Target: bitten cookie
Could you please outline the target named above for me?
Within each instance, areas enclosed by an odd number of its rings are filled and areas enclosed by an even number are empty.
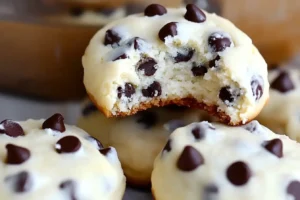
[[[125,189],[125,179],[116,151],[113,147],[103,148],[100,142],[90,136],[85,132],[74,126],[64,125],[63,118],[60,114],[56,114],[46,120],[30,120],[19,122],[9,120],[5,120],[0,123],[0,186],[1,190],[0,195],[0,200],[35,200],[39,199],[48,200],[76,200],[82,199],[97,200],[101,199],[110,200],[121,200]]]
[[[270,70],[269,72],[270,90],[270,98],[268,102],[259,115],[257,119],[263,124],[274,131],[278,133],[285,134],[291,138],[300,141],[300,132],[299,134],[300,126],[300,70],[299,66],[290,66],[292,65]]]
[[[169,104],[174,104],[200,108],[206,110],[212,114],[218,116],[221,121],[232,125],[243,124],[257,116],[267,100],[269,95],[269,84],[267,78],[267,66],[263,58],[252,43],[251,39],[227,20],[201,10],[191,3],[186,8],[174,9],[167,9],[160,5],[152,4],[146,8],[143,14],[132,15],[123,19],[108,24],[93,37],[82,59],[84,70],[84,84],[91,98],[107,117],[132,115],[138,111],[155,106],[163,106]]]
[[[296,200],[300,199],[300,145],[286,136],[281,135],[277,135],[256,121],[253,121],[246,125],[238,127],[230,127],[215,123],[211,124],[207,122],[194,123],[182,128],[177,129],[170,137],[162,153],[156,158],[152,175],[152,190],[156,200],[206,200],[210,199],[227,200],[284,200],[291,199]]]
[[[93,104],[88,103],[83,110],[83,116],[79,119],[78,124],[79,127],[89,132],[94,137],[100,140],[104,146],[112,146],[116,148],[120,160],[128,183],[135,186],[149,186],[153,167],[154,159],[164,146],[171,132],[177,128],[184,126],[190,123],[206,120],[208,116],[196,110],[176,107],[158,108],[150,109],[146,111],[141,111],[135,115],[123,118],[107,118],[100,112],[96,108]]]

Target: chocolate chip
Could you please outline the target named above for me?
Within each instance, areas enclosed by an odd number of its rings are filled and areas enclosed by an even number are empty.
[[[190,50],[186,53],[188,54],[183,54],[178,52],[176,56],[175,58],[174,56],[175,63],[183,62],[187,62],[192,58],[194,54],[194,50]]]
[[[177,162],[177,166],[180,170],[185,171],[192,171],[194,170],[201,165],[204,164],[204,159],[198,150],[191,146],[186,146],[180,156]]]
[[[216,199],[216,195],[218,194],[219,190],[217,186],[213,185],[209,185],[205,187],[204,186],[203,195],[202,199],[205,200],[212,200]]]
[[[256,131],[257,129],[256,123],[251,122],[244,126],[245,129],[252,133]]]
[[[157,62],[152,58],[146,58],[148,59],[140,60],[139,63],[138,70],[144,72],[144,75],[148,76],[152,76],[156,71],[157,69],[156,64],[157,66]]]
[[[58,153],[73,153],[79,150],[81,146],[81,142],[80,141],[77,137],[73,136],[66,136],[62,138],[56,143],[55,148]]]
[[[300,182],[295,180],[295,181],[290,182],[287,188],[287,193],[295,198],[292,199],[294,200],[300,200]]]
[[[220,56],[218,56],[220,55],[216,56],[216,58],[208,62],[210,63],[208,64],[209,66],[209,68],[213,68],[217,67],[217,63],[216,62],[220,60]]]
[[[11,137],[13,137],[24,136],[24,132],[21,126],[17,123],[11,120],[5,120],[0,123],[0,134],[5,134]],[[2,128],[1,126],[2,124]]]
[[[160,40],[164,42],[166,37],[171,36],[173,37],[177,35],[177,27],[176,22],[171,22],[167,24],[161,28],[158,35],[159,35]]]
[[[75,194],[76,189],[75,185],[76,186],[75,182],[71,180],[67,180],[63,182],[59,185],[59,187],[60,189],[68,193],[69,197],[69,200],[78,200]]]
[[[132,46],[133,44],[134,49],[137,50],[141,50],[140,43],[144,40],[138,37],[136,37],[132,38],[130,41],[129,39],[128,46]]]
[[[255,98],[255,100],[259,100],[263,94],[263,87],[260,82],[262,82],[262,78],[261,77],[259,78],[261,81],[258,80],[258,78],[253,78],[251,82],[251,86],[253,95]]]
[[[18,146],[11,144],[7,144],[6,147],[7,151],[7,155],[6,162],[8,164],[13,164],[13,165],[17,164],[21,164],[28,160],[30,157],[30,151],[28,149]]]
[[[204,76],[207,72],[208,71],[206,67],[202,65],[198,65],[200,66],[193,66],[191,70],[194,76]]]
[[[78,17],[82,15],[84,12],[84,10],[82,8],[78,7],[73,7],[75,8],[71,8],[69,12],[71,13],[69,14],[75,17]]]
[[[151,17],[154,16],[159,15],[159,16],[163,15],[167,13],[167,9],[163,6],[158,4],[152,4],[147,7],[146,8],[144,12],[145,16]]]
[[[118,33],[111,29],[110,29],[108,30],[107,30],[105,34],[104,45],[109,45],[118,44],[120,42],[121,38],[118,34]]]
[[[89,103],[83,108],[82,113],[83,116],[87,116],[90,115],[90,114],[98,111],[97,107],[91,102]]]
[[[241,161],[237,161],[229,166],[226,173],[227,173],[227,177],[229,181],[233,184],[237,186],[241,186],[247,183],[251,176],[251,172],[247,164]]]
[[[203,11],[196,6],[197,5],[192,4],[188,4],[186,7],[187,11],[184,16],[184,18],[188,20],[193,22],[200,23],[204,22],[206,20],[206,16]]]
[[[224,87],[222,87],[219,93],[219,98],[224,102],[228,101],[230,103],[234,101],[234,98],[230,90],[230,87],[228,86]]]
[[[101,149],[100,152],[102,155],[107,156],[107,155],[111,150],[111,148],[109,147],[107,148]]]
[[[294,89],[295,88],[293,83],[288,73],[284,71],[282,71],[273,81],[270,86],[271,88],[276,90],[282,93],[285,93],[289,91]]]
[[[204,132],[206,131],[202,128],[203,127],[197,126],[196,127],[192,129],[192,133],[196,140],[200,140],[204,138],[205,136]]]
[[[118,56],[111,61],[114,61],[123,59],[127,59],[130,57],[125,53],[122,54]]]
[[[97,149],[99,150],[103,148],[103,146],[101,142],[97,139],[96,138],[91,136],[88,136],[85,138],[93,144],[95,144]]]
[[[279,139],[275,139],[268,141],[264,142],[263,146],[265,149],[279,158],[283,157],[283,144],[281,140]]]
[[[147,111],[142,111],[137,114],[137,123],[142,124],[146,130],[147,129],[148,129],[154,126],[158,121],[158,117],[155,112]]]
[[[129,15],[143,12],[144,8],[144,5],[143,4],[135,3],[128,3],[125,5],[126,15]]]
[[[165,151],[170,152],[171,150],[171,140],[169,139],[166,144],[164,148],[163,149],[163,153]]]
[[[232,43],[231,39],[227,37],[221,33],[214,33],[210,35],[208,39],[208,43],[213,52],[220,52],[224,51],[227,47],[231,47]]]
[[[47,129],[47,128],[51,129],[55,131],[63,132],[65,131],[64,118],[61,114],[57,113],[55,114],[46,120],[44,122],[42,126],[43,129]]]
[[[25,171],[22,171],[14,175],[9,176],[5,178],[5,182],[10,182],[10,184],[12,187],[13,192],[20,193],[26,192],[30,190],[32,186],[32,182],[31,182],[29,173]]]
[[[151,85],[146,88],[148,89],[142,89],[142,92],[143,96],[148,97],[155,97],[160,96],[162,91],[161,90],[161,86],[159,82],[155,81],[151,84]]]
[[[186,124],[183,120],[177,119],[173,119],[175,120],[171,120],[166,123],[166,127],[169,132],[172,132],[178,128],[186,126]]]
[[[124,90],[122,87],[118,87],[117,89],[118,93],[118,98],[121,98],[124,93],[125,95],[125,97],[129,98],[135,93],[135,89],[133,85],[134,84],[129,83],[125,83],[125,85]]]

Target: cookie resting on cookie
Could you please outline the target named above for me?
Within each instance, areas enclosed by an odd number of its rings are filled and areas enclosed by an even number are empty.
[[[172,104],[183,105],[203,109],[216,116],[223,122],[232,125],[236,125],[245,123],[256,117],[269,97],[269,84],[267,78],[267,65],[249,37],[227,20],[201,10],[191,3],[186,8],[174,9],[167,9],[160,5],[152,4],[146,8],[144,13],[134,15],[112,22],[99,31],[91,40],[82,59],[84,70],[84,83],[89,95],[106,116],[126,116],[151,107]]]
[[[1,159],[0,166],[0,186],[1,190],[0,195],[1,200],[74,200],[86,199],[93,200],[121,200],[123,196],[125,188],[125,179],[116,151],[113,147],[104,148],[100,142],[77,127],[64,124],[63,118],[60,114],[56,114],[46,120],[30,120],[18,122],[11,120],[5,120],[0,123],[0,155]]]

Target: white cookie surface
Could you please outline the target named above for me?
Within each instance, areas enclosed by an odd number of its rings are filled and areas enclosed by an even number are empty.
[[[161,104],[157,102],[169,102],[173,100],[194,99],[198,104],[202,103],[220,113],[224,113],[229,118],[223,119],[226,123],[235,124],[244,123],[255,117],[262,108],[268,98],[268,92],[269,84],[267,78],[267,66],[263,58],[252,43],[251,39],[230,22],[214,14],[210,14],[195,7],[175,9],[166,9],[162,7],[156,8],[146,8],[145,13],[134,15],[112,22],[99,31],[92,39],[84,54],[82,61],[84,68],[84,84],[89,94],[107,116],[118,115],[122,113],[130,113],[139,108],[140,104]],[[190,20],[197,20],[202,21],[197,23]],[[160,13],[154,16],[149,16],[154,13]]]
[[[57,114],[46,120],[30,120],[18,122],[9,120],[3,121],[0,125],[0,156],[1,160],[0,165],[0,186],[1,190],[0,195],[0,200],[35,200],[39,199],[52,200],[76,200],[82,199],[97,200],[101,199],[108,200],[121,200],[125,189],[125,178],[115,149],[111,147],[104,149],[101,144],[82,130],[74,126],[64,125],[62,116]]]
[[[253,121],[246,125],[237,127],[230,127],[216,123],[211,124],[207,122],[194,123],[182,128],[175,130],[171,135],[167,144],[162,152],[156,158],[152,175],[152,190],[156,200],[180,200],[184,199],[193,200],[209,200],[213,199],[222,200],[285,200],[289,199],[298,200],[300,197],[300,171],[299,167],[300,153],[300,145],[286,136],[275,134],[271,131],[257,122]]]

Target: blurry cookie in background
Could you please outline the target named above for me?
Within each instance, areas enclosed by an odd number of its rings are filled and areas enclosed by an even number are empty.
[[[140,112],[132,116],[121,118],[107,118],[94,106],[88,101],[84,106],[82,113],[83,115],[78,122],[79,127],[89,132],[94,137],[101,140],[104,146],[113,146],[117,151],[125,174],[127,178],[128,183],[134,186],[143,187],[150,185],[150,179],[153,167],[154,160],[165,144],[170,133],[176,129],[176,128],[184,126],[190,123],[206,120],[210,120],[210,118],[204,113],[195,109],[190,109],[176,106],[172,106],[161,108],[155,108]]]

